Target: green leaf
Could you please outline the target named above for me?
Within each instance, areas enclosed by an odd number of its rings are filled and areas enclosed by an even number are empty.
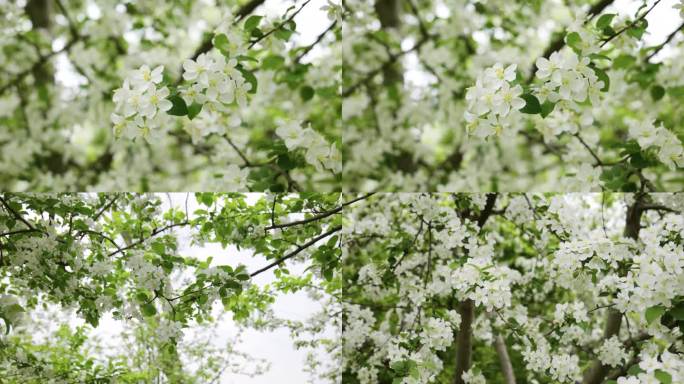
[[[632,376],[635,376],[639,374],[644,372],[639,366],[639,364],[634,364],[636,365],[632,365],[628,370],[627,373]]]
[[[655,85],[651,87],[650,91],[651,95],[655,102],[656,101],[657,101],[664,97],[665,93],[665,88],[659,85]]]
[[[608,13],[610,14],[605,14],[600,17],[597,21],[596,23],[596,27],[601,30],[609,26],[610,26],[611,23],[616,14],[612,14]]]
[[[542,104],[541,105],[541,109],[540,113],[543,118],[547,117],[554,109],[556,104],[548,100],[547,100]]]
[[[655,377],[663,384],[671,384],[672,382],[672,377],[669,373],[659,369],[655,371]]]
[[[172,102],[172,108],[167,111],[168,115],[179,116],[184,116],[188,114],[188,109],[184,99],[177,95],[173,95],[166,98]]]
[[[409,360],[405,360],[407,361],[397,361],[391,364],[390,368],[398,375],[401,376],[407,376],[411,367],[411,363],[415,364],[416,363]]]
[[[605,60],[609,61],[613,60],[609,57],[605,55],[596,53],[594,53],[589,55],[589,56],[591,59],[600,60]]]
[[[323,278],[324,277],[326,281],[330,281],[333,279],[334,275],[334,269],[332,268],[326,268],[322,270],[323,274]]]
[[[674,319],[679,320],[684,320],[684,302],[680,302],[677,306],[670,310],[669,313]]]
[[[238,67],[238,69],[242,74],[246,81],[252,85],[252,87],[249,91],[248,93],[253,94],[255,94],[257,90],[257,80],[253,73],[250,71],[242,67]]]
[[[613,60],[613,68],[616,69],[622,69],[630,67],[636,62],[636,58],[633,56],[625,54],[622,54],[618,56]]]
[[[235,275],[235,278],[241,281],[245,281],[250,279],[250,276],[248,274],[244,273],[240,273],[240,274]]]
[[[294,32],[290,30],[283,28],[278,28],[274,33],[275,36],[279,39],[287,42]]]
[[[247,19],[244,24],[244,30],[250,32],[258,26],[263,17],[264,16],[257,15],[253,15],[248,18]]]
[[[150,299],[149,298],[146,293],[142,292],[140,292],[135,295],[136,299],[137,300],[142,303],[146,302]]]
[[[522,113],[531,114],[537,114],[541,113],[541,107],[538,99],[533,95],[528,93],[521,96],[526,102],[526,105],[520,110]]]
[[[286,153],[278,156],[276,163],[280,168],[287,171],[296,168],[298,164],[295,159],[294,159]]]
[[[240,55],[236,57],[237,61],[251,61],[257,63],[259,62],[259,60],[251,56],[247,55]]]
[[[143,316],[147,317],[155,315],[157,312],[156,308],[153,304],[149,303],[141,306],[141,311],[143,315]]]
[[[630,164],[636,168],[639,169],[648,168],[646,167],[652,166],[656,164],[651,161],[646,157],[644,157],[642,153],[637,153],[630,156]]]
[[[647,321],[648,324],[652,323],[655,320],[661,316],[665,313],[665,309],[662,305],[659,305],[648,308],[645,313],[645,317]]]
[[[581,49],[580,45],[582,41],[581,36],[576,32],[572,32],[567,35],[565,40],[567,45],[574,49],[572,50],[580,51]]]
[[[641,19],[640,21],[636,23],[633,27],[629,28],[626,32],[631,36],[637,39],[641,39],[645,31],[648,26],[648,21],[645,19]]]
[[[224,284],[224,287],[231,290],[240,290],[242,287],[241,283],[237,282],[239,281],[231,280],[226,280]]]
[[[188,116],[191,121],[193,119],[201,112],[203,105],[196,102],[195,102],[188,107]]]
[[[216,35],[213,40],[213,44],[223,55],[228,56],[229,54],[229,50],[230,44],[228,39],[226,35],[222,33],[217,35]]]
[[[284,64],[285,60],[282,56],[278,55],[269,55],[262,60],[262,69],[269,70],[280,68]]]
[[[604,187],[612,191],[618,191],[622,190],[624,185],[628,184],[629,169],[621,163],[612,167],[605,167],[599,179],[604,183]]]
[[[676,86],[674,87],[669,87],[667,90],[667,91],[670,95],[670,96],[678,98],[684,97],[684,86]]]
[[[214,202],[214,193],[210,193],[206,192],[208,193],[197,193],[195,194],[195,198],[200,202],[208,207],[210,207]]]
[[[313,98],[315,91],[311,86],[306,85],[301,88],[300,89],[300,95],[302,99],[302,100],[307,101]]]
[[[610,79],[605,71],[599,68],[595,67],[593,67],[593,69],[597,76],[600,81],[603,81],[604,85],[604,86],[601,90],[602,92],[606,92],[609,90],[610,84]]]

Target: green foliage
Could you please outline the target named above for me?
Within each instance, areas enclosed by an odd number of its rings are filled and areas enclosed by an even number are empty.
[[[542,113],[542,109],[538,99],[532,94],[527,93],[522,95],[521,94],[521,98],[525,100],[526,104],[520,111],[527,114],[537,114]]]
[[[651,323],[657,319],[664,314],[666,310],[665,307],[658,305],[659,306],[654,306],[647,309],[645,313],[645,317],[648,323]]]
[[[172,95],[167,98],[172,103],[172,107],[167,112],[167,114],[175,116],[183,116],[188,115],[188,108],[183,98],[178,95]]]

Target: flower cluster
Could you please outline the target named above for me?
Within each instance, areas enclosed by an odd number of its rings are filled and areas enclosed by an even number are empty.
[[[600,178],[602,171],[600,167],[595,167],[588,163],[581,163],[575,171],[574,175],[566,177],[563,179],[566,189],[573,192],[593,192],[600,190],[601,182]]]
[[[647,308],[657,305],[670,306],[671,300],[680,295],[684,295],[684,286],[681,281],[684,271],[684,247],[671,239],[676,236],[680,236],[684,231],[684,219],[680,216],[673,216],[658,225],[646,228],[641,231],[640,236],[643,243],[643,250],[633,257],[633,261],[635,266],[634,270],[627,278],[621,279],[617,285],[618,291],[615,307],[624,312],[644,313]]]
[[[672,379],[666,382],[677,383],[684,381],[684,363],[678,355],[665,350],[660,356],[646,352],[642,353],[640,365],[641,372],[633,376],[621,377],[617,379],[617,384],[662,383],[663,372]]]
[[[605,341],[598,349],[597,352],[598,357],[604,365],[615,367],[619,366],[622,362],[627,360],[628,356],[627,352],[624,349],[622,344],[617,336],[613,336]]]
[[[247,82],[237,66],[237,60],[233,58],[228,59],[218,51],[213,50],[199,55],[196,60],[187,59],[183,63],[184,72],[182,77],[192,83],[179,91],[188,105],[209,103],[217,107],[221,107],[225,104],[237,103],[241,108],[247,104],[247,94],[252,88],[251,83]]]
[[[555,103],[560,101],[573,102],[584,102],[588,96],[593,103],[598,103],[598,94],[605,84],[598,77],[593,69],[589,66],[590,62],[589,57],[579,57],[574,51],[567,50],[552,53],[549,59],[542,57],[538,58],[536,62],[537,69],[536,76],[545,82],[536,89],[536,95],[540,102],[549,101]]]
[[[472,368],[462,374],[462,378],[464,383],[467,384],[485,384],[486,382],[485,377],[479,372],[475,372],[473,368]]]
[[[226,190],[235,191],[244,191],[247,189],[249,172],[248,168],[241,168],[234,164],[231,164],[226,167],[221,180],[221,187]]]
[[[183,334],[183,324],[177,321],[173,321],[161,320],[157,325],[155,332],[157,339],[162,343],[172,340],[178,341],[182,338]]]
[[[159,289],[163,280],[166,276],[163,269],[150,263],[145,260],[144,253],[141,251],[131,251],[132,254],[126,263],[127,267],[131,269],[131,275],[137,286],[142,289],[154,291]]]
[[[678,137],[672,132],[664,127],[661,122],[657,127],[652,120],[638,121],[628,119],[629,130],[629,134],[632,138],[636,139],[640,147],[645,150],[653,147],[659,160],[673,170],[684,165],[684,148]]]
[[[317,132],[310,127],[303,128],[301,122],[295,121],[290,121],[279,126],[276,130],[276,134],[283,139],[288,150],[293,151],[300,149],[306,149],[305,158],[307,162],[315,167],[319,171],[326,169],[331,170],[336,173],[341,172],[342,165],[341,154],[335,144],[330,144]]]
[[[172,108],[172,104],[167,98],[170,93],[169,89],[162,84],[164,66],[159,66],[151,70],[147,65],[143,65],[124,80],[122,87],[114,91],[113,100],[116,104],[115,112],[111,114],[111,120],[114,124],[113,130],[116,137],[124,136],[132,139],[139,132],[146,140],[151,132],[151,124],[159,111],[164,112]]]
[[[554,323],[560,324],[564,324],[570,316],[577,323],[581,323],[589,320],[586,307],[583,302],[578,301],[573,303],[562,303],[556,304],[554,315]]]
[[[475,86],[467,89],[466,98],[468,105],[464,116],[467,122],[467,129],[469,133],[482,139],[494,134],[500,135],[508,117],[512,111],[516,111],[524,107],[525,101],[520,97],[524,91],[520,85],[511,85],[516,78],[516,64],[504,68],[502,63],[497,63],[493,67],[487,68],[477,80]]]
[[[540,373],[544,373],[548,372],[550,377],[559,382],[566,383],[573,383],[581,378],[581,370],[579,366],[579,357],[576,355],[571,355],[564,353],[556,353],[552,354],[548,342],[543,339],[537,340],[538,344],[536,347],[528,346],[522,352],[523,358],[526,364],[528,370]]]

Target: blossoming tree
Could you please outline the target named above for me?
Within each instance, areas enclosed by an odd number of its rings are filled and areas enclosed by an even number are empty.
[[[172,383],[208,383],[210,375],[219,377],[228,364],[232,369],[244,369],[234,365],[243,355],[233,347],[214,348],[195,338],[186,341],[183,333],[205,327],[210,331],[217,320],[216,311],[228,313],[243,326],[260,328],[287,327],[299,346],[319,353],[311,355],[313,380],[332,380],[333,368],[325,364],[325,357],[339,348],[337,329],[338,317],[327,313],[315,314],[307,321],[290,321],[269,309],[278,294],[306,290],[328,308],[334,308],[340,287],[339,277],[335,273],[341,252],[338,246],[342,209],[355,201],[343,201],[341,194],[273,195],[252,195],[201,193],[194,196],[200,207],[189,210],[187,196],[184,203],[164,205],[164,195],[122,194],[88,195],[64,194],[1,194],[0,200],[0,322],[3,331],[0,337],[0,377],[10,383],[81,382],[152,382],[158,376]],[[99,326],[105,315],[130,326],[132,346],[112,357],[116,349],[97,354],[88,340],[88,330]],[[66,321],[46,343],[31,338],[39,328],[39,313],[47,304],[80,318],[85,326],[75,329]],[[187,237],[194,246],[210,243],[221,244],[223,251],[217,255],[188,256],[180,247],[181,239]],[[250,251],[264,260],[262,267],[252,270],[231,260],[228,246]],[[254,284],[252,280],[263,273],[273,273],[274,281],[266,286]],[[296,261],[306,263],[305,272],[294,274],[287,269]],[[59,316],[47,322],[55,325]]]
[[[346,2],[343,89],[345,185],[354,190],[441,191],[635,191],[639,180],[648,180],[652,191],[681,191],[684,160],[682,113],[682,17],[673,25],[659,24],[660,29],[668,28],[666,37],[655,43],[647,39],[658,19],[649,17],[655,10],[676,15],[682,7],[682,1],[641,1],[583,0],[563,1],[379,0]]]
[[[339,4],[317,0],[266,3],[262,0],[220,2],[183,0],[160,2],[29,0],[0,2],[0,64],[0,181],[5,190],[60,191],[107,190],[144,191],[195,190],[250,191],[340,190],[341,144],[340,98],[338,93],[341,58],[336,46],[341,38]],[[310,11],[321,13],[317,28],[307,28],[305,36],[296,25]]]
[[[346,210],[343,240],[343,305],[342,378],[343,383],[519,383],[676,383],[684,380],[684,200],[681,195],[640,193],[632,194],[579,194],[557,195],[519,194],[379,194]]]

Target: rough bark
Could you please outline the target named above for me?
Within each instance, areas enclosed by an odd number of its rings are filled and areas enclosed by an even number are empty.
[[[589,369],[585,370],[583,384],[598,384],[602,383],[604,379],[609,372],[610,367],[604,365],[597,359],[595,359]],[[609,308],[606,320],[606,326],[605,326],[603,339],[606,340],[619,333],[623,313]]]
[[[469,370],[471,365],[472,345],[472,324],[474,317],[474,302],[469,299],[460,303],[458,311],[461,318],[461,322],[458,334],[456,340],[457,345],[456,366],[454,381],[454,384],[463,384],[464,382],[462,378],[463,373]]]
[[[25,6],[25,10],[31,21],[33,29],[38,31],[43,30],[50,31],[52,24],[51,17],[52,19],[52,1],[48,0],[29,0]],[[53,70],[48,61],[39,66],[34,66],[33,73],[36,85],[49,84],[53,82]]]
[[[507,347],[504,339],[501,334],[496,334],[495,339],[495,347],[499,360],[501,368],[506,384],[515,384],[516,382],[514,372],[510,358],[507,351]]]
[[[453,381],[454,384],[463,384],[462,374],[471,368],[472,344],[472,323],[474,319],[474,301],[467,299],[459,304],[458,311],[461,318],[461,324],[455,340],[456,346],[456,364],[455,375]],[[481,231],[488,218],[492,215],[498,194],[491,193],[487,195],[485,206],[480,213],[477,219],[477,225]]]
[[[399,0],[376,0],[375,5],[375,10],[382,28],[386,30],[398,28],[400,24],[399,11]],[[400,63],[395,61],[388,65],[383,67],[383,81],[385,85],[403,82],[403,75]]]
[[[643,203],[643,195],[637,195],[633,204],[628,207],[623,235],[626,237],[634,240],[638,240],[641,227],[640,223],[642,214],[644,210]],[[584,372],[583,379],[583,384],[601,384],[610,371],[610,367],[603,365],[600,360],[594,359],[590,367]],[[608,339],[615,335],[618,335],[621,327],[622,313],[613,309],[609,309],[607,314],[603,340]]]

